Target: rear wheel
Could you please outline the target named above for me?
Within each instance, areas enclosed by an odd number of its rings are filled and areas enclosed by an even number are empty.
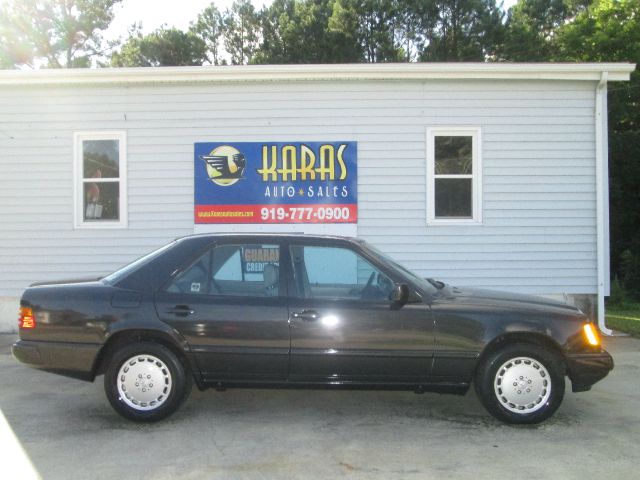
[[[556,354],[540,346],[525,344],[511,344],[488,356],[479,367],[475,379],[475,388],[485,408],[495,417],[507,423],[526,424],[538,423],[550,417],[561,404],[565,388],[563,364]]]
[[[182,363],[172,351],[161,345],[151,342],[141,342],[126,346],[116,351],[110,361],[105,373],[104,384],[106,395],[113,408],[124,417],[134,421],[151,422],[160,420],[175,412],[188,395],[192,385],[192,380]]]

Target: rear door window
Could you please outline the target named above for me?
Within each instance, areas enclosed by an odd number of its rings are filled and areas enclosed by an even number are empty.
[[[276,244],[227,244],[216,246],[203,255],[187,269],[176,277],[168,288],[168,292],[213,295],[267,297],[280,295],[280,247]]]

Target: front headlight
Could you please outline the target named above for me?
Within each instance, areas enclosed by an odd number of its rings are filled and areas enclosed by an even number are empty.
[[[600,346],[600,339],[597,330],[592,323],[588,323],[583,326],[583,330],[586,338],[589,344],[593,346]]]

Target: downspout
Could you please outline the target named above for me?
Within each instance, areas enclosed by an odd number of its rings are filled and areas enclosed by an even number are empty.
[[[608,225],[605,209],[605,200],[604,196],[607,191],[605,187],[608,180],[605,176],[605,171],[608,171],[608,157],[606,136],[607,132],[607,113],[606,104],[608,71],[602,71],[599,82],[596,88],[595,109],[595,149],[596,171],[596,195],[597,257],[597,320],[600,331],[606,335],[612,335],[613,331],[606,327],[605,318],[605,277],[608,273],[606,267],[606,256],[608,249],[606,244],[605,229]]]

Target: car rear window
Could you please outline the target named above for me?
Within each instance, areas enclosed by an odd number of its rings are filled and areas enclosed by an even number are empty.
[[[176,244],[175,240],[170,243],[163,246],[139,258],[114,272],[106,276],[103,280],[112,285],[117,283],[153,260],[160,255],[171,248]]]

